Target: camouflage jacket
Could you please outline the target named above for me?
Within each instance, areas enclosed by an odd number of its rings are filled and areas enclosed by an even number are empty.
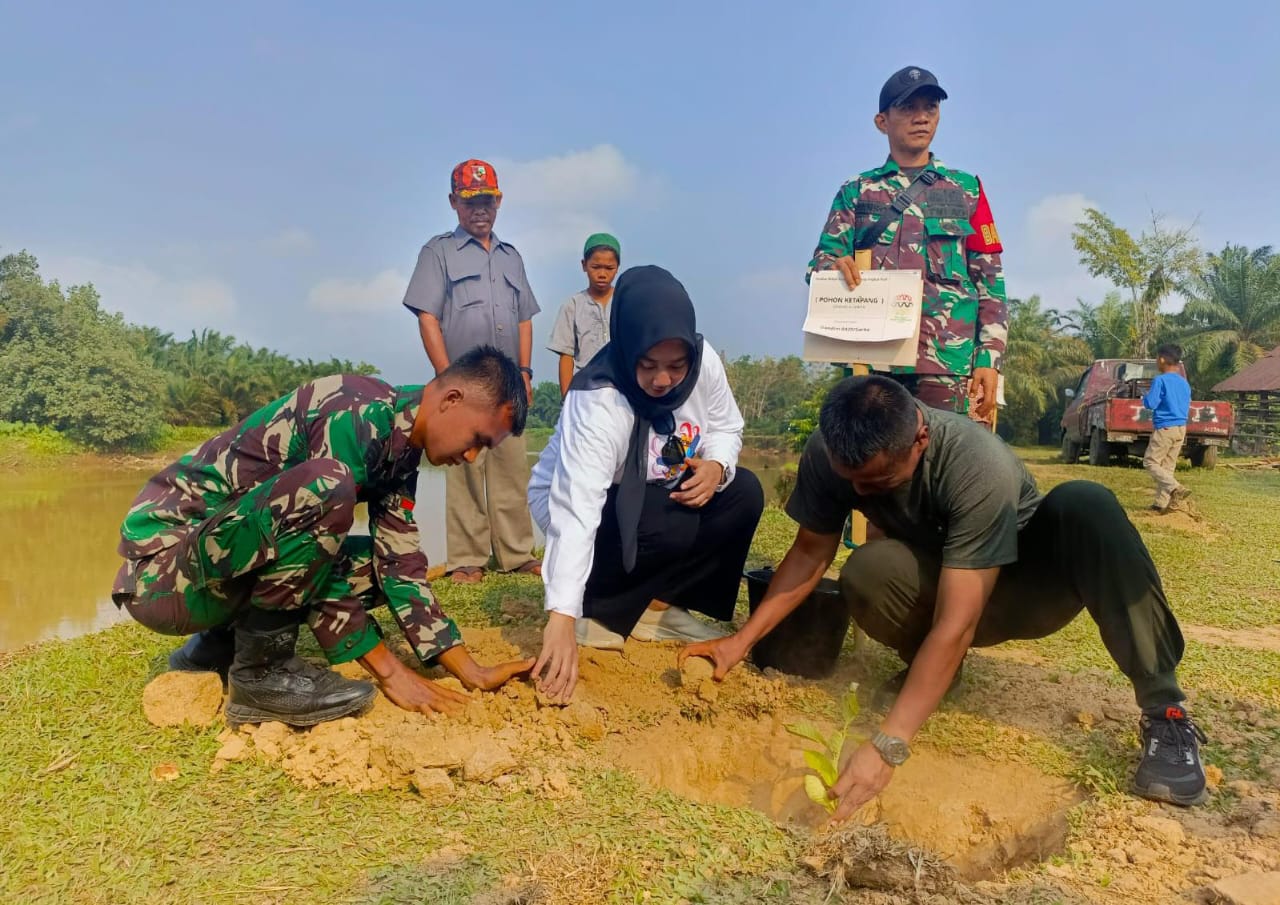
[[[1000,253],[1002,249],[980,181],[975,176],[948,168],[931,156],[929,167],[941,177],[924,191],[919,200],[883,231],[872,250],[873,268],[921,269],[925,276],[920,346],[914,373],[964,375],[976,367],[1000,367],[1007,340],[1007,309]],[[889,206],[897,194],[912,183],[891,157],[881,167],[868,171],[845,183],[837,193],[808,271],[833,269],[837,258],[853,254],[861,234],[885,216],[894,216]]]
[[[339,375],[313,381],[260,409],[151,477],[132,505],[121,528],[120,555],[131,561],[151,556],[179,542],[190,529],[265,480],[309,459],[331,458],[349,467],[357,486],[357,500],[368,504],[374,573],[393,616],[423,663],[462,641],[456,625],[442,612],[426,579],[428,564],[413,515],[416,480],[422,452],[408,442],[422,386],[395,387],[367,376]],[[344,618],[338,617],[335,625],[314,624],[316,638],[332,663],[357,658],[376,645],[381,633],[358,599],[352,600]]]

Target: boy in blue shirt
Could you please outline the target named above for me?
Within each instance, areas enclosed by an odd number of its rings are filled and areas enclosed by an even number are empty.
[[[1178,345],[1164,344],[1157,349],[1159,374],[1142,400],[1144,406],[1152,411],[1154,429],[1143,460],[1144,467],[1156,483],[1156,493],[1152,509],[1165,513],[1172,504],[1190,496],[1191,491],[1179,483],[1175,474],[1176,464],[1185,439],[1191,399],[1191,387],[1180,371],[1182,351]]]

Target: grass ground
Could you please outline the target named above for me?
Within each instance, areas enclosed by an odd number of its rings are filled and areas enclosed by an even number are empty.
[[[539,901],[530,890],[540,876],[572,877],[584,902],[807,902],[816,893],[796,862],[804,841],[755,811],[702,805],[648,787],[605,764],[582,768],[572,777],[583,796],[568,802],[471,785],[448,805],[430,806],[411,792],[346,793],[298,788],[277,769],[252,759],[210,776],[218,730],[158,730],[145,722],[138,704],[144,684],[162,669],[172,641],[129,625],[70,642],[49,643],[0,658],[0,813],[0,901],[77,903],[236,902],[433,903]],[[1058,876],[1067,863],[1088,898],[1107,899],[1119,869],[1103,863],[1092,837],[1134,806],[1122,790],[1137,747],[1131,725],[1080,729],[1071,714],[1124,687],[1087,619],[1052,638],[1002,647],[999,655],[970,657],[965,691],[930,722],[918,744],[1025,763],[1077,782],[1090,797],[1072,816],[1073,833],[1066,856],[1029,872],[1030,879]],[[1280,622],[1280,473],[1220,470],[1189,475],[1203,522],[1136,519],[1165,578],[1169,598],[1182,621],[1230,631]],[[1195,712],[1214,740],[1207,756],[1232,779],[1276,785],[1280,652],[1198,641],[1191,637],[1182,678],[1195,695]],[[478,588],[438,584],[444,606],[466,627],[500,624],[505,600],[540,596],[537,580],[494,575]],[[1141,470],[1057,466],[1048,451],[1025,450],[1043,488],[1075,476],[1105,481],[1134,514],[1149,502],[1149,482]],[[767,511],[756,540],[752,562],[777,561],[794,530],[780,510]],[[871,675],[886,675],[896,666],[890,654],[873,644],[864,654]],[[159,762],[177,765],[179,778],[159,784],[150,773]],[[1226,813],[1240,802],[1224,790],[1208,810]],[[1075,901],[1064,893],[1035,901]]]
[[[153,459],[159,464],[165,464],[170,459],[198,445],[217,432],[221,428],[197,426],[165,426],[152,451],[134,454],[97,452],[50,428],[10,422],[0,422],[0,467],[43,468],[63,466],[69,463],[108,464],[122,460]]]
[[[154,461],[156,467],[161,467],[177,456],[199,445],[222,429],[218,427],[198,426],[166,426],[152,451],[134,454],[96,452],[70,439],[51,428],[10,422],[0,422],[0,467],[49,468],[78,463],[89,464],[110,464],[124,460],[139,460]],[[529,452],[540,452],[549,440],[552,429],[531,427],[525,432]]]

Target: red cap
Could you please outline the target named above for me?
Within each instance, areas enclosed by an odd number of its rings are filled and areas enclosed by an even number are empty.
[[[451,184],[452,192],[462,198],[470,198],[480,195],[491,195],[500,197],[502,194],[498,187],[496,172],[490,163],[476,159],[470,159],[456,166],[452,173]]]

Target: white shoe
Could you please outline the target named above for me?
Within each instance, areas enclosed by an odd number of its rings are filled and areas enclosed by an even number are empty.
[[[672,606],[664,610],[646,609],[631,633],[632,638],[643,641],[684,641],[688,642],[705,641],[725,637],[727,633],[714,626],[697,619],[686,610]]]
[[[578,645],[605,650],[615,650],[620,651],[624,649],[625,639],[622,635],[612,631],[596,620],[584,617],[576,620],[575,625],[575,634]]]

